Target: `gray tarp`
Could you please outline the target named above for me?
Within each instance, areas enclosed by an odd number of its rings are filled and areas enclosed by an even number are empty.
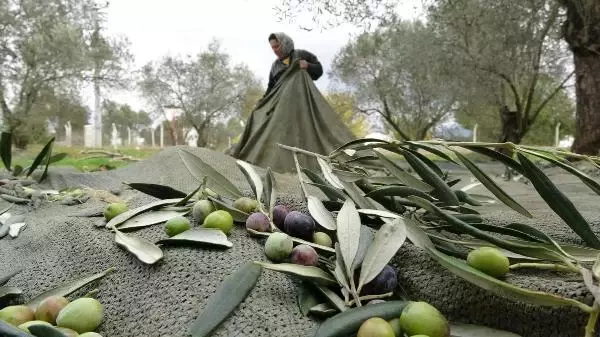
[[[233,153],[233,157],[244,160],[264,168],[269,167],[276,172],[287,172],[295,170],[292,152],[279,148],[278,143],[301,148],[305,150],[322,154],[327,154],[355,137],[322,95],[307,72],[302,70],[295,61],[286,71],[270,93],[259,103],[249,118],[242,136]],[[304,167],[312,169],[319,169],[314,159],[299,155],[300,164]]]
[[[0,273],[23,267],[23,272],[13,278],[7,285],[23,288],[25,300],[82,274],[95,273],[114,266],[118,269],[98,284],[98,299],[105,305],[106,319],[98,331],[105,337],[185,337],[190,324],[206,304],[209,297],[226,277],[251,260],[267,261],[263,253],[263,240],[249,237],[241,227],[235,229],[230,239],[234,245],[230,250],[192,247],[166,247],[164,261],[151,266],[145,265],[114,243],[114,236],[108,229],[95,227],[104,221],[100,218],[68,217],[91,207],[103,208],[104,202],[90,200],[86,204],[68,207],[55,204],[44,204],[40,209],[33,211],[24,206],[15,206],[14,213],[24,213],[28,226],[17,239],[6,237],[0,241]],[[399,293],[407,292],[411,298],[429,301],[452,320],[485,325],[518,333],[524,337],[582,337],[587,316],[575,308],[551,308],[527,305],[502,299],[451,274],[421,251],[406,241],[391,264],[398,270]],[[295,285],[292,277],[265,270],[258,283],[247,299],[215,333],[214,337],[310,337],[317,323],[314,319],[303,317],[297,306]],[[146,160],[114,171],[85,174],[52,168],[44,188],[58,188],[83,185],[94,188],[108,190],[122,186],[121,181],[165,184],[189,193],[199,184],[186,170],[174,148],[169,148]],[[499,184],[535,215],[535,219],[527,219],[502,205],[485,206],[481,213],[490,215],[492,221],[504,224],[515,221],[533,224],[558,240],[581,243],[564,222],[552,213],[530,185],[498,180]],[[582,300],[590,306],[593,299],[577,275],[523,270],[510,276],[507,281],[517,285]],[[583,215],[593,223],[593,230],[598,234],[600,218],[597,208],[599,198],[578,180],[556,168],[547,173],[582,211]],[[231,157],[210,150],[188,148],[227,177],[244,192],[249,193],[249,185]],[[305,210],[296,175],[275,174],[281,202]],[[165,236],[161,225],[156,225],[131,233],[153,242]],[[155,199],[133,191],[125,191],[121,197],[125,199],[131,198],[132,208]],[[490,176],[503,171],[501,166],[481,166]],[[470,183],[468,175],[457,172],[457,177],[466,178],[456,188]],[[490,194],[479,186],[471,192]],[[84,294],[95,287],[89,286],[77,294]],[[310,194],[320,195],[314,188],[308,186]],[[0,209],[8,204],[0,199]]]

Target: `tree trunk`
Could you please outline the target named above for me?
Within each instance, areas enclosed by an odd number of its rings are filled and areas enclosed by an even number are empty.
[[[567,10],[567,16],[562,28],[564,38],[573,53],[575,69],[576,89],[577,100],[576,105],[576,122],[575,139],[571,151],[581,154],[598,155],[600,148],[600,1],[596,0],[581,1],[577,0],[559,0]],[[581,15],[585,12],[585,17]]]
[[[588,55],[582,55],[574,54],[574,59],[576,74],[576,92],[577,100],[576,109],[577,113],[575,134],[575,138],[571,150],[576,153],[591,155],[598,155],[600,148],[600,54],[585,53]]]
[[[518,113],[515,111],[510,111],[506,105],[500,108],[500,110],[502,133],[500,137],[499,142],[503,143],[506,142],[510,142],[515,144],[519,144],[522,139],[522,134],[519,129]],[[504,154],[510,156],[512,155],[509,150],[505,148],[502,148],[498,151]]]

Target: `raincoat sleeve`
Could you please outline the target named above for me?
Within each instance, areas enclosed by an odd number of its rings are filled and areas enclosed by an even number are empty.
[[[299,58],[307,61],[308,65],[307,71],[310,76],[313,80],[318,80],[322,76],[323,72],[322,65],[316,56],[312,53],[308,51],[304,50],[299,50]]]

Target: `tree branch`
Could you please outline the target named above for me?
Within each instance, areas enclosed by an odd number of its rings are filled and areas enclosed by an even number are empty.
[[[538,116],[539,114],[543,109],[554,97],[558,92],[564,88],[564,84],[573,76],[575,72],[573,70],[555,89],[549,96],[544,99],[536,109],[533,114],[531,118],[528,122],[529,124],[533,124]]]
[[[533,75],[531,81],[529,85],[527,96],[525,103],[525,107],[523,112],[524,116],[523,117],[524,121],[528,123],[530,122],[529,115],[532,106],[532,102],[540,71],[540,64],[543,51],[544,40],[548,34],[550,29],[554,24],[558,14],[559,6],[557,3],[553,5],[552,11],[542,30],[538,46],[537,47],[536,52],[533,63]]]

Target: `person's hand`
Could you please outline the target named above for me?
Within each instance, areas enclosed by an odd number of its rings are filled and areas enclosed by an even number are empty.
[[[304,60],[299,60],[299,65],[301,69],[307,69],[308,67],[308,62]]]

